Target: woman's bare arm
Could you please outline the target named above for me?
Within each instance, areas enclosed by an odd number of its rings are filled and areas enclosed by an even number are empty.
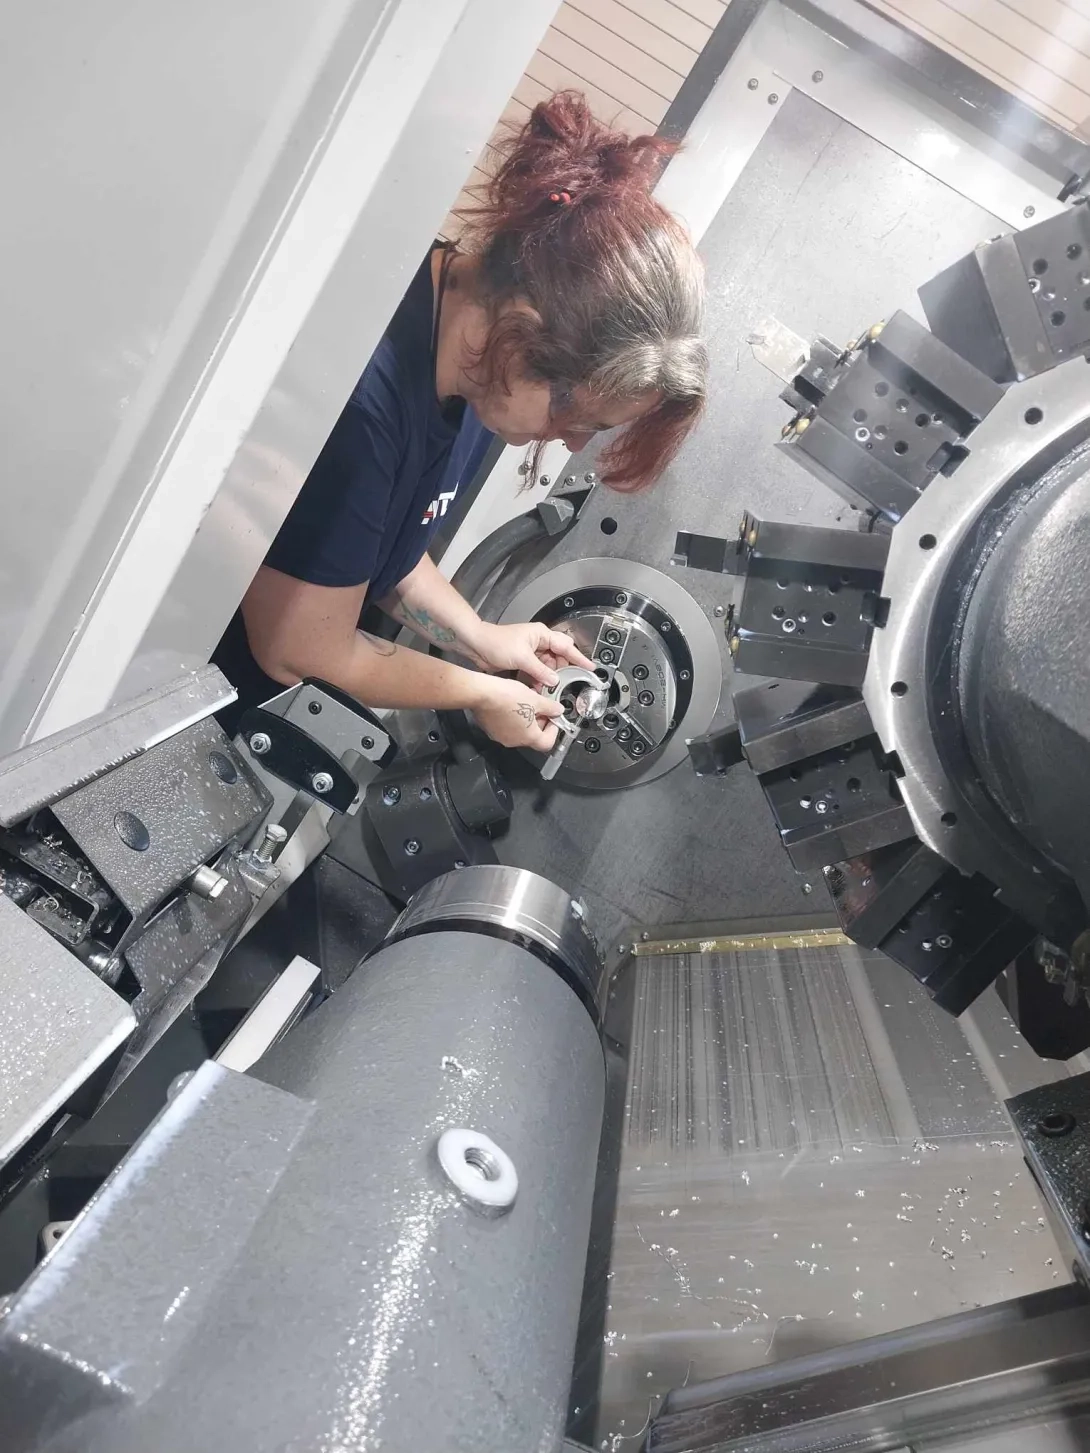
[[[313,675],[341,688],[365,705],[388,708],[464,709],[472,711],[490,736],[505,745],[528,745],[547,752],[555,739],[556,729],[548,723],[560,712],[557,705],[516,681],[500,680],[374,637],[356,628],[367,586],[317,587],[263,565],[243,600],[242,611],[251,652],[264,672],[286,686]]]

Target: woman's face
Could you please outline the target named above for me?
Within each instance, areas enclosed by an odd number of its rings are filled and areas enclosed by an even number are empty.
[[[543,440],[560,439],[573,454],[582,450],[596,434],[630,424],[653,408],[659,400],[657,393],[649,393],[630,400],[608,401],[582,398],[577,394],[566,418],[560,421],[552,419],[550,413],[550,391],[548,385],[523,380],[512,383],[510,393],[495,388],[473,403],[482,424],[510,445],[521,447]]]

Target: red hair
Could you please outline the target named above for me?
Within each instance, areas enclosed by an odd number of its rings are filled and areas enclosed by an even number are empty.
[[[497,146],[500,164],[475,205],[462,209],[469,245],[478,262],[476,287],[493,320],[477,365],[482,384],[510,391],[510,379],[521,376],[550,386],[552,428],[573,427],[595,400],[624,400],[657,393],[658,402],[620,433],[602,455],[602,481],[619,490],[636,490],[653,482],[671,460],[701,412],[705,398],[707,357],[700,335],[703,305],[703,273],[686,231],[650,193],[676,144],[654,136],[630,137],[596,122],[583,95],[564,91],[535,107],[526,125]]]

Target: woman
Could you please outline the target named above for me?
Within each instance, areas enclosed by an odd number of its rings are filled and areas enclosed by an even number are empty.
[[[590,665],[567,637],[538,623],[486,624],[444,578],[425,552],[440,506],[476,468],[493,433],[512,445],[537,445],[556,437],[577,453],[600,431],[622,430],[602,458],[602,482],[622,491],[640,488],[658,477],[699,414],[705,394],[706,352],[699,336],[703,297],[702,269],[684,230],[649,194],[671,145],[651,137],[631,139],[597,124],[581,95],[564,92],[537,106],[523,130],[511,139],[482,205],[468,212],[467,251],[437,244],[419,271],[282,527],[216,657],[244,700],[257,700],[308,675],[323,678],[370,706],[469,710],[487,733],[503,746],[551,749],[561,707],[538,693],[563,662]],[[473,670],[376,638],[357,629],[367,603],[481,669]],[[533,685],[494,674],[520,671]]]

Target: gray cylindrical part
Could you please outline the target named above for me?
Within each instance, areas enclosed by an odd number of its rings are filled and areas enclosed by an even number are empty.
[[[387,945],[256,1066],[255,1076],[316,1106],[235,1264],[212,1285],[186,1285],[203,1306],[191,1336],[150,1396],[74,1428],[53,1446],[93,1453],[182,1453],[200,1447],[255,1453],[292,1449],[553,1453],[562,1443],[590,1222],[604,1095],[604,1054],[590,1012],[553,966],[519,943],[463,928],[441,929]],[[437,1149],[444,1132],[460,1129],[485,1136],[517,1172],[517,1194],[509,1208],[484,1212],[457,1190],[441,1167]],[[210,1225],[194,1227],[195,1238],[215,1237],[215,1203],[209,1204]]]
[[[326,1142],[313,1185],[324,1201],[322,1239],[332,1237],[339,1255],[296,1274],[333,1282],[361,1257],[366,1264],[365,1301],[350,1307],[358,1367],[369,1367],[375,1444],[392,1453],[461,1447],[479,1453],[555,1448],[562,1436],[579,1312],[603,1107],[604,1065],[600,1043],[586,1008],[556,973],[521,947],[472,932],[439,932],[387,946],[360,971],[354,1004],[333,1000],[260,1068],[261,1077],[330,1106]],[[460,1198],[437,1164],[437,1144],[444,1130],[481,1132],[509,1157],[519,1177],[515,1204],[503,1214],[487,1216]]]

